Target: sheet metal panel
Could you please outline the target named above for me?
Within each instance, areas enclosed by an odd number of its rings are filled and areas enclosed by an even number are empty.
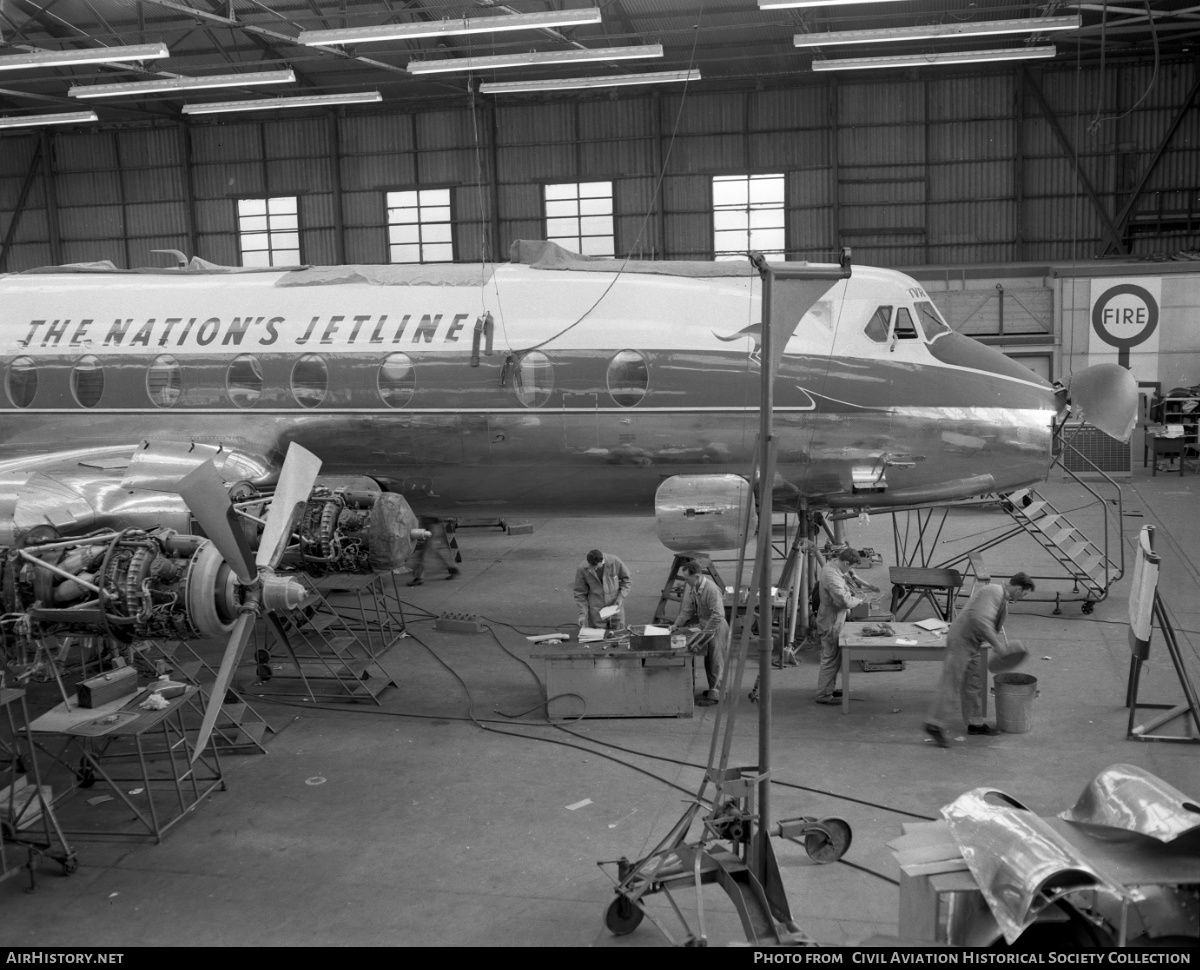
[[[951,204],[927,205],[925,209],[927,237],[929,244],[999,242],[1011,241],[1015,234],[1015,211],[1010,204],[1002,202],[982,202],[973,204],[961,202]]]
[[[541,185],[525,182],[524,184],[500,184],[499,189],[499,214],[502,219],[512,219],[532,215],[537,217],[540,224],[543,207]],[[526,238],[544,238],[544,230],[535,236]]]
[[[512,183],[530,180],[539,180],[559,182],[578,182],[577,157],[577,148],[573,142],[565,142],[532,151],[526,147],[497,149],[497,171],[501,182]],[[474,182],[474,174],[469,179]]]
[[[121,174],[123,198],[130,202],[150,202],[173,203],[186,198],[185,172],[182,166],[172,167],[132,169],[127,166]]]
[[[345,246],[347,263],[387,263],[387,243],[385,230],[380,227],[365,227],[361,228],[349,227],[345,230]]]
[[[340,167],[343,192],[352,192],[368,189],[406,188],[416,184],[418,156],[413,153],[386,153],[382,154],[344,154],[341,159]]]
[[[1016,259],[1015,246],[1012,242],[999,242],[990,244],[969,245],[960,243],[930,244],[925,247],[922,261],[930,264],[951,263],[965,264],[995,262],[1010,262]],[[900,262],[892,265],[905,265]]]
[[[667,231],[666,249],[673,256],[692,254],[702,258],[712,258],[713,246],[711,214],[705,213],[680,213],[668,212],[665,222]]]
[[[746,172],[748,168],[745,157],[745,136],[740,134],[716,134],[677,138],[667,163],[667,171],[671,173],[708,172],[716,174],[734,174]]]
[[[930,166],[929,194],[930,200],[947,201],[969,201],[1002,199],[1011,203],[1015,196],[1014,172],[1011,160],[983,162],[968,162]]]
[[[661,203],[661,195],[657,199],[654,194],[656,180],[652,178],[623,178],[615,185],[614,204],[615,214],[638,216],[644,215],[647,209],[653,208],[656,212]],[[651,221],[656,217],[652,214]]]
[[[131,238],[169,234],[186,235],[187,228],[185,204],[181,202],[173,204],[129,204],[124,207],[126,231]]]
[[[386,221],[386,209],[385,196],[382,191],[364,191],[360,192],[343,192],[341,199],[344,225],[348,228],[355,227],[372,227],[381,228]]]
[[[749,171],[759,171],[765,169],[787,172],[797,168],[820,167],[827,165],[830,155],[831,131],[810,129],[793,132],[761,133],[751,135],[749,139],[750,162]]]
[[[480,133],[480,141],[486,144],[490,123],[487,112],[479,108],[474,119],[468,110],[422,112],[415,115],[416,146],[420,149],[445,149],[474,145],[476,126]],[[503,110],[499,116],[499,127],[502,133],[504,129]]]
[[[203,125],[193,124],[191,128],[191,138],[193,162],[199,164],[256,160],[261,158],[261,145],[259,128],[257,124],[224,122],[220,124]]]
[[[301,258],[304,263],[319,265],[335,265],[337,261],[335,231],[331,228],[306,228],[301,235]]]
[[[679,117],[678,133],[683,136],[714,134],[744,131],[748,123],[746,94],[736,93],[698,94],[694,90],[689,92]],[[668,109],[669,113],[664,115],[664,125],[669,133],[673,126],[678,108],[677,103]],[[671,124],[665,125],[669,117]]]
[[[787,176],[787,196],[791,205],[798,207],[807,207],[832,204],[836,197],[835,175],[831,168],[818,168],[801,171],[791,171]]]
[[[656,137],[659,132],[655,111],[655,101],[649,97],[608,100],[580,102],[576,104],[577,122],[580,138],[585,141],[600,141],[614,139],[645,138]]]
[[[608,140],[586,142],[581,145],[580,158],[582,169],[580,176],[582,180],[619,179],[622,185],[626,180],[622,173],[655,171],[655,147],[653,139],[645,138],[637,140],[615,138]]]
[[[508,106],[498,109],[498,123],[497,144],[500,148],[511,147],[529,148],[535,146],[576,141],[574,104],[567,102],[550,102],[545,104]]]
[[[927,128],[928,144],[928,160],[932,163],[948,161],[960,161],[1011,160],[1014,154],[1014,130],[1010,120],[969,121],[929,124]]]
[[[1015,80],[1013,74],[989,74],[948,79],[926,79],[929,123],[941,121],[975,121],[981,119],[995,119],[1003,121],[1013,118]]]
[[[1059,818],[1080,824],[1139,833],[1166,843],[1200,827],[1200,805],[1183,792],[1142,768],[1126,764],[1115,764],[1101,771],[1086,787],[1073,808],[1059,813]]]
[[[193,167],[193,182],[197,200],[217,198],[233,198],[260,195],[265,191],[262,179],[262,168],[259,162],[230,162],[221,164],[209,164]]]
[[[316,189],[326,191],[333,185],[334,180],[332,160],[327,157],[316,157],[312,158],[299,158],[277,159],[267,162],[266,188],[272,196],[304,195]]]
[[[815,261],[825,261],[839,245],[835,235],[833,213],[831,207],[796,210],[789,213],[788,224],[789,248],[803,253],[814,250],[818,251],[817,255],[810,257]]]
[[[784,90],[754,92],[754,109],[750,123],[750,130],[775,132],[792,130],[798,133],[825,128],[829,123],[830,87],[826,84],[800,87]]]
[[[703,209],[710,212],[712,195],[711,176],[689,176],[669,175],[663,179],[661,190],[667,212],[678,212],[690,209]]]
[[[57,202],[60,209],[75,207],[85,207],[103,202],[111,203],[121,201],[121,189],[119,172],[113,171],[84,171],[55,175],[55,186]],[[86,218],[85,215],[74,216],[60,211],[60,218]]]
[[[856,126],[843,120],[837,132],[837,150],[840,163],[846,166],[871,166],[890,167],[917,164],[925,161],[925,133],[922,126]]]
[[[328,156],[332,149],[330,142],[331,127],[326,119],[305,119],[264,122],[262,136],[268,158],[274,159]]]
[[[311,192],[300,195],[298,208],[299,214],[299,223],[302,233],[307,238],[307,232],[317,227],[332,227],[334,223],[334,196],[327,192]],[[332,259],[328,263],[334,263],[337,261]]]
[[[125,256],[122,244],[113,238],[111,241],[90,239],[78,240],[64,238],[61,243],[62,263],[67,264],[71,263],[110,260],[118,267],[125,268]]]
[[[232,239],[236,231],[236,210],[232,200],[223,198],[198,200],[195,207],[196,215],[197,231],[201,233],[228,233]]]
[[[99,241],[110,240],[118,248],[124,233],[123,211],[121,205],[109,205],[105,206],[92,205],[67,208],[60,206],[59,212],[60,232],[63,240],[94,240]]]
[[[53,166],[56,174],[77,173],[90,173],[97,170],[112,170],[118,168],[118,158],[116,152],[116,139],[112,133],[92,131],[85,133],[57,133],[52,140],[52,150]]]
[[[925,97],[923,82],[892,79],[885,83],[840,83],[837,88],[837,117],[840,127],[853,126],[923,124],[925,120]]]
[[[368,116],[348,115],[338,121],[342,155],[348,157],[366,154],[377,154],[390,155],[411,150],[413,146],[413,127],[411,117],[403,112]]]
[[[28,170],[29,164],[38,143],[38,135],[25,135],[9,136],[4,139],[4,151],[0,153],[0,179],[10,176],[17,177],[17,187],[14,191],[13,204],[19,191],[20,184]],[[0,193],[0,199],[5,198]]]
[[[486,180],[488,176],[485,163],[482,169],[477,168],[477,162],[481,162],[473,148],[454,151],[421,151],[417,161],[420,184],[446,185],[461,182],[474,182],[478,179]]]

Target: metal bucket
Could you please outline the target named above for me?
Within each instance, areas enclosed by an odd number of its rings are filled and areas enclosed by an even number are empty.
[[[992,691],[995,698],[996,718],[997,726],[1006,733],[1026,733],[1030,731],[1033,699],[1041,693],[1037,687],[1037,678],[1031,675],[1019,673],[1000,673],[993,676],[994,685]]]

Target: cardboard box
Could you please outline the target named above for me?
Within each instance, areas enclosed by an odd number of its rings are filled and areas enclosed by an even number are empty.
[[[92,709],[137,692],[137,673],[132,667],[122,667],[83,681],[76,687],[80,707]]]

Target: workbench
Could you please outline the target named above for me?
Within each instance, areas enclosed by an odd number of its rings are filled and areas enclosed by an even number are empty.
[[[852,660],[884,661],[907,660],[941,661],[945,655],[946,638],[944,633],[931,633],[914,623],[893,622],[889,625],[897,632],[895,637],[864,637],[861,632],[865,626],[877,626],[877,623],[847,622],[843,628],[840,639],[841,652],[842,714],[850,713],[850,669]],[[985,643],[980,650],[980,660],[984,682],[982,693],[982,713],[986,718],[988,710],[987,701],[988,691],[986,683],[989,651]],[[915,641],[914,643],[898,643],[900,639]]]
[[[189,730],[184,720],[184,709],[191,706],[194,718],[202,714],[197,687],[188,685],[184,693],[168,700],[165,709],[144,712],[137,706],[148,697],[148,688],[93,708],[81,708],[74,694],[29,724],[36,746],[74,773],[78,790],[102,786],[99,793],[112,796],[112,808],[123,804],[138,825],[130,832],[128,812],[88,811],[93,828],[65,830],[76,838],[110,840],[151,838],[156,842],[213,790],[225,787],[217,747],[210,743],[193,763],[195,730]],[[136,761],[136,773],[115,775],[117,760],[124,761],[129,751],[119,742],[132,742]],[[51,752],[50,745],[61,742],[58,752]],[[147,744],[161,740],[161,746]]]
[[[547,714],[550,719],[589,717],[649,717],[658,716],[691,717],[694,709],[694,655],[684,649],[634,649],[618,645],[622,641],[601,641],[581,645],[574,640],[555,645],[538,645],[531,650],[530,657],[544,661],[544,680],[548,699]]]

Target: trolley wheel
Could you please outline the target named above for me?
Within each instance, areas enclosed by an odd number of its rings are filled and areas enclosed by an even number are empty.
[[[63,876],[69,876],[78,871],[79,865],[78,858],[73,855],[61,860],[61,865]]]
[[[1092,613],[1094,609],[1094,602],[1089,600],[1082,603],[1082,610],[1083,614],[1087,615]]]
[[[267,681],[271,679],[272,675],[272,671],[271,667],[265,664],[259,664],[256,669],[257,675],[260,681]]]
[[[258,664],[263,665],[268,665],[271,659],[271,654],[268,650],[260,648],[255,651],[255,659]]]
[[[605,916],[605,924],[609,931],[617,936],[627,935],[635,930],[640,924],[644,917],[643,911],[632,903],[626,896],[618,894],[607,909]]]
[[[78,773],[79,785],[82,788],[90,788],[95,785],[96,779],[94,771],[89,767],[85,767]]]
[[[804,846],[809,857],[819,864],[828,864],[840,860],[850,846],[852,839],[851,827],[843,819],[831,818],[820,819],[820,823],[829,833],[828,838],[823,832],[815,831],[808,833],[804,840]]]

